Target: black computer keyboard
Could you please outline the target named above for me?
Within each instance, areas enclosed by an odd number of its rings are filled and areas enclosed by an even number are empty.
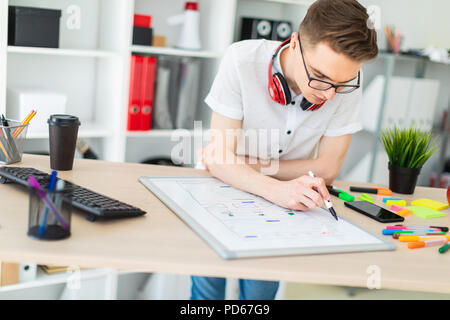
[[[72,191],[71,194],[72,206],[80,209],[88,213],[87,219],[93,221],[98,217],[112,218],[121,217],[130,217],[143,215],[146,213],[140,209],[119,201],[100,194],[72,183],[64,180],[66,188]],[[0,168],[0,183],[4,184],[9,180],[28,187],[28,179],[30,176],[34,176],[43,188],[47,188],[50,181],[50,175],[46,173],[33,168],[9,167],[4,166]]]

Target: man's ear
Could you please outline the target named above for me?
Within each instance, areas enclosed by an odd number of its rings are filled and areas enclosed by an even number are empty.
[[[291,35],[290,44],[290,48],[295,50],[297,45],[299,45],[298,42],[298,34],[297,32],[293,32]]]

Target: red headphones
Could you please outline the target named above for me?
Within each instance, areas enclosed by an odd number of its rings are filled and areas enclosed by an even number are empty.
[[[269,94],[272,100],[283,105],[287,105],[291,103],[292,99],[289,87],[286,80],[280,72],[278,72],[272,75],[272,68],[274,60],[283,46],[290,42],[289,38],[278,47],[273,55],[269,64],[269,68],[268,77],[269,75],[268,88]],[[303,99],[300,105],[304,111],[312,111],[319,110],[325,102],[318,104],[314,104],[303,98]]]

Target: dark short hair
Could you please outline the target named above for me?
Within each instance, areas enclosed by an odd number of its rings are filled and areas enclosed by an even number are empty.
[[[345,55],[357,61],[365,61],[370,60],[376,57],[378,53],[376,29],[368,27],[369,23],[369,16],[366,9],[357,0],[318,0],[309,7],[306,15],[299,28],[299,36],[306,41],[305,45],[309,45],[314,46],[320,42],[326,42],[334,51]]]

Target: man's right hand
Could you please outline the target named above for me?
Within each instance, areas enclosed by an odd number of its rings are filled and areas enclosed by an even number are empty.
[[[317,190],[322,194],[325,200],[329,200],[330,198],[324,179],[317,177],[312,177],[305,175],[296,179],[288,181],[277,181],[270,193],[267,200],[268,200],[280,206],[293,210],[305,211],[312,208],[324,206],[324,203],[322,197]]]

